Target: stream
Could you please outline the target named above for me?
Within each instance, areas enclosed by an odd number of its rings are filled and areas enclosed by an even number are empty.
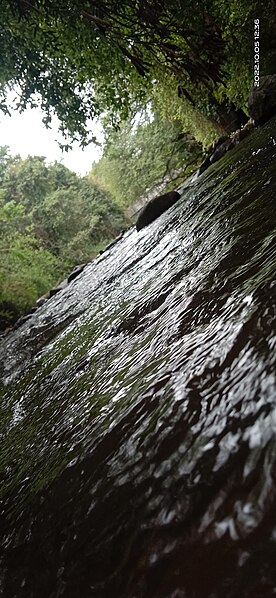
[[[133,227],[109,250],[96,258],[69,286],[46,302],[23,326],[2,339],[0,347],[0,597],[15,598],[270,598],[276,594],[276,223],[276,118],[249,136],[193,182],[180,188],[181,199],[165,213],[138,233]]]

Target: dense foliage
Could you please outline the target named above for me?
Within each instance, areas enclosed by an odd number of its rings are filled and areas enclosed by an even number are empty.
[[[47,291],[77,263],[89,260],[97,253],[100,247],[117,234],[128,222],[122,210],[113,203],[109,195],[84,178],[80,178],[61,164],[57,163],[47,166],[43,157],[30,157],[25,160],[9,157],[7,148],[0,148],[0,155],[0,281],[0,318],[5,323],[13,319],[34,304],[36,298]]]
[[[95,254],[99,245],[115,235],[124,226],[125,216],[120,206],[129,205],[167,175],[172,178],[178,173],[187,174],[190,166],[195,165],[202,149],[221,133],[237,128],[242,112],[235,118],[239,109],[246,110],[246,100],[253,76],[253,18],[260,18],[261,46],[261,75],[276,71],[276,8],[274,0],[262,5],[256,0],[230,0],[226,3],[221,0],[16,0],[2,0],[0,19],[0,111],[7,114],[14,95],[19,110],[40,104],[44,112],[44,124],[49,127],[53,114],[58,116],[62,132],[66,135],[65,149],[73,139],[79,139],[83,145],[93,139],[93,119],[100,116],[108,138],[103,157],[86,179],[81,179],[60,164],[46,165],[44,158],[11,158],[6,148],[0,148],[0,224],[1,280],[0,303],[2,311],[14,315],[29,307],[37,295],[45,291],[76,262],[88,259]],[[141,123],[132,118],[137,114],[151,115]]]
[[[198,161],[202,156],[202,146],[190,135],[184,132],[180,121],[164,119],[157,112],[153,118],[152,114],[144,114],[144,118],[126,121],[119,131],[111,131],[106,142],[104,154],[101,160],[93,165],[89,179],[111,193],[117,203],[123,206],[128,206],[132,204],[139,198],[146,195],[149,190],[163,183],[174,181],[173,185],[179,180],[185,178],[195,167]]]
[[[90,137],[87,127],[87,119],[103,114],[113,123],[152,100],[155,89],[162,97],[163,85],[171,87],[171,96],[179,96],[186,106],[194,106],[204,114],[216,120],[229,109],[229,103],[233,102],[235,107],[243,107],[252,79],[253,33],[253,18],[257,16],[261,21],[262,41],[261,72],[275,68],[275,0],[262,5],[255,0],[250,3],[246,0],[230,0],[226,3],[219,0],[169,0],[65,0],[3,0],[1,4],[0,31],[0,66],[1,110],[8,111],[6,95],[9,88],[17,86],[19,107],[23,109],[28,104],[35,105],[40,102],[45,112],[45,123],[49,124],[53,111],[59,116],[63,130],[73,137],[80,136],[83,142]]]

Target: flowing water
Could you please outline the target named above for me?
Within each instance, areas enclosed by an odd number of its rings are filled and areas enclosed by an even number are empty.
[[[6,598],[269,598],[276,595],[276,394],[275,359],[276,254],[275,239],[276,217],[276,119],[254,133],[185,189],[179,202],[148,227],[138,233],[132,228],[115,246],[92,262],[74,282],[39,309],[29,321],[4,339],[1,345],[1,412],[0,595]]]

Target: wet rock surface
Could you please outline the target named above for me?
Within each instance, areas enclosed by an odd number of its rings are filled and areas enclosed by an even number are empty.
[[[253,86],[248,99],[248,109],[250,117],[255,121],[256,125],[262,125],[269,119],[276,114],[276,74],[272,75],[266,75],[259,78],[259,87]]]
[[[232,149],[244,139],[245,139],[254,128],[253,122],[248,122],[243,128],[236,131],[231,137],[223,136],[217,139],[210,147],[207,151],[207,156],[199,167],[196,174],[199,176],[213,164],[223,157],[228,151]]]
[[[142,210],[139,215],[136,224],[136,226],[137,232],[151,223],[157,218],[171,207],[180,198],[180,194],[176,191],[172,191],[158,196],[150,200]]]
[[[274,119],[246,139],[186,188],[183,184],[180,198],[170,210],[138,236],[136,230],[128,231],[116,244],[84,269],[72,284],[46,302],[28,321],[1,341],[0,434],[0,595],[7,598],[269,598],[275,594],[276,516],[276,315],[275,172],[276,144]]]

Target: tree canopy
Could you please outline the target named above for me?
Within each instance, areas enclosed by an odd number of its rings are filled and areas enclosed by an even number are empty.
[[[44,157],[29,157],[23,161],[20,157],[9,157],[8,147],[0,148],[0,281],[0,325],[11,321],[33,305],[37,297],[50,289],[78,263],[91,260],[106,243],[117,235],[129,222],[124,213],[112,200],[111,196],[85,178],[80,178],[61,164],[55,163],[47,167]]]
[[[166,76],[172,79],[172,87],[181,97],[206,109],[206,104],[211,105],[216,94],[219,102],[229,98],[240,105],[244,103],[252,61],[252,20],[257,3],[231,0],[227,3],[216,0],[132,0],[19,0],[3,0],[1,4],[0,31],[0,69],[1,109],[8,112],[7,89],[17,86],[19,108],[24,109],[27,104],[34,105],[40,102],[45,113],[44,121],[48,126],[54,112],[58,115],[63,132],[72,139],[79,138],[83,143],[91,139],[87,127],[87,120],[105,113],[113,124],[126,117],[130,109],[144,104],[151,99],[153,88]],[[267,12],[258,4],[258,14]]]
[[[2,0],[0,18],[0,111],[8,115],[14,95],[18,110],[40,105],[44,113],[44,124],[49,127],[54,114],[59,118],[61,131],[66,137],[65,148],[75,139],[85,144],[93,140],[93,119],[100,117],[105,127],[107,142],[102,161],[92,169],[90,177],[81,179],[60,164],[47,166],[44,157],[10,158],[7,148],[0,148],[0,246],[1,258],[0,277],[7,282],[0,296],[0,306],[15,313],[28,307],[36,296],[51,286],[53,280],[66,273],[73,263],[92,258],[100,244],[115,236],[127,221],[120,204],[128,205],[169,171],[173,175],[179,168],[185,171],[191,160],[196,161],[201,149],[226,128],[229,110],[244,109],[247,95],[252,82],[253,20],[257,16],[261,22],[262,39],[261,74],[276,71],[275,0],[262,5],[258,1],[238,0],[130,0]],[[147,113],[148,108],[153,119],[134,127],[132,116],[137,113]],[[186,132],[191,134],[189,142],[184,143],[176,138]]]
[[[198,160],[202,159],[202,145],[195,140],[191,135],[184,132],[180,121],[166,119],[156,112],[155,115],[140,115],[140,119],[129,119],[121,127],[119,131],[110,131],[105,147],[103,156],[99,162],[94,163],[88,178],[92,181],[111,193],[117,203],[123,206],[130,206],[139,198],[146,197],[149,191],[169,182],[176,186],[176,178],[179,182],[188,175],[190,171],[195,169]]]

